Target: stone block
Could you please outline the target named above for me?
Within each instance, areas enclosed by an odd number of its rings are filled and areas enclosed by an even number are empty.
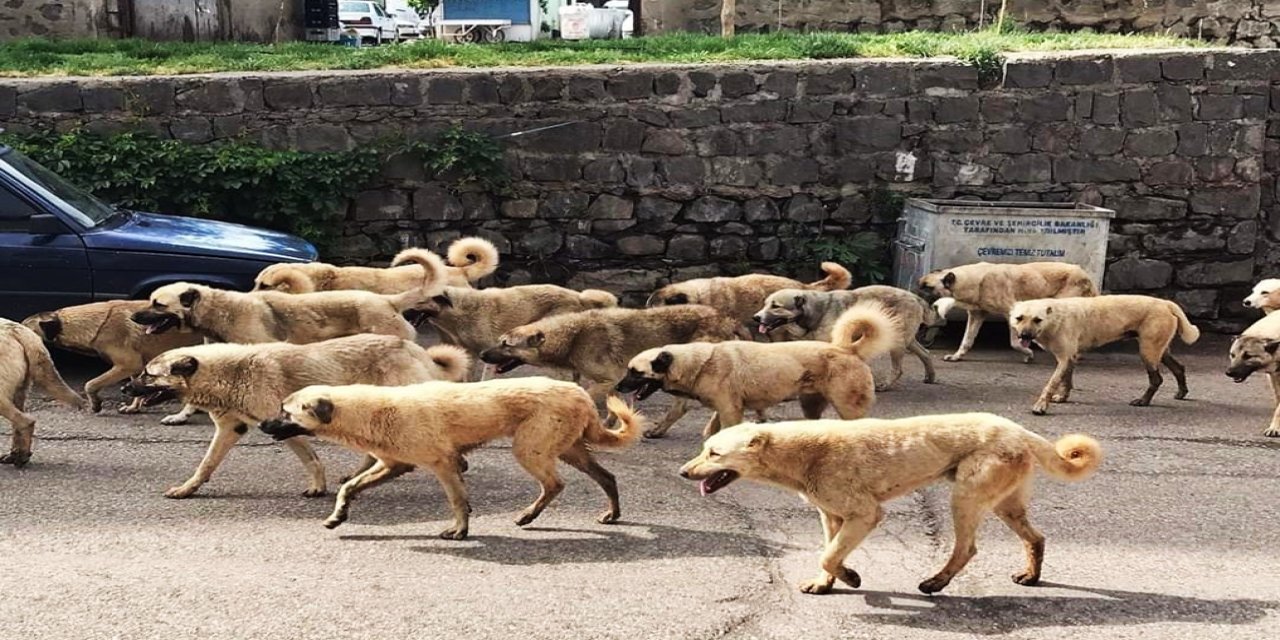
[[[830,70],[810,72],[805,77],[805,95],[819,95],[846,94],[852,91],[855,85],[853,74],[846,68],[835,68]]]
[[[761,102],[737,104],[721,107],[721,118],[724,123],[776,122],[785,121],[787,114],[787,104],[782,101],[765,101]]]
[[[1113,182],[1128,182],[1136,180],[1140,177],[1140,169],[1136,162],[1121,158],[1092,158],[1088,159],[1061,157],[1053,160],[1053,179],[1058,182],[1067,182],[1071,183],[1092,182],[1106,183]]]
[[[1175,151],[1179,156],[1188,157],[1196,157],[1205,155],[1208,151],[1209,145],[1209,128],[1203,124],[1190,123],[1181,125],[1177,128],[1178,144]]]
[[[629,120],[614,120],[605,124],[602,143],[602,147],[607,150],[634,153],[641,150],[647,129],[645,125]]]
[[[806,194],[798,194],[791,197],[786,206],[785,211],[786,219],[793,222],[816,222],[827,218],[827,212],[821,202]]]
[[[1106,94],[1096,93],[1093,98],[1090,118],[1095,124],[1102,125],[1115,125],[1120,123],[1120,94]]]
[[[678,94],[681,88],[682,82],[680,74],[674,73],[663,73],[656,76],[654,80],[654,90],[657,95],[664,96]]]
[[[1249,219],[1256,218],[1260,209],[1261,191],[1259,184],[1224,187],[1203,187],[1195,189],[1190,196],[1191,210],[1195,213],[1241,219]]]
[[[797,87],[799,80],[799,74],[792,71],[774,71],[767,74],[761,86],[762,91],[772,94],[779,99],[785,99],[794,97],[797,93]]]
[[[684,234],[677,235],[670,240],[667,247],[666,257],[671,260],[682,262],[699,262],[705,260],[707,256],[707,240],[700,235]]]
[[[1012,96],[991,95],[982,98],[980,110],[983,119],[988,123],[1003,123],[1012,121],[1018,112],[1019,101]]]
[[[279,111],[310,108],[313,102],[312,87],[310,83],[304,82],[269,82],[264,83],[263,94],[265,105],[270,109]]]
[[[612,256],[615,250],[611,245],[587,235],[568,235],[565,239],[564,251],[567,256],[573,259],[598,259]]]
[[[35,88],[20,92],[17,96],[16,101],[17,106],[34,113],[57,113],[78,112],[83,109],[81,93],[77,85],[73,83],[38,84]]]
[[[1211,228],[1207,233],[1202,233],[1190,228],[1184,228],[1180,230],[1159,234],[1145,234],[1142,238],[1143,245],[1148,253],[1164,255],[1175,253],[1215,251],[1219,252],[1226,247],[1226,239],[1223,234]]]
[[[841,152],[861,152],[871,150],[887,150],[897,148],[902,142],[902,124],[896,118],[874,117],[850,118],[836,129],[836,149]]]
[[[562,182],[582,179],[582,168],[577,158],[572,156],[566,157],[529,157],[524,159],[523,166],[524,176],[530,180],[544,182]]]
[[[1188,206],[1184,201],[1166,198],[1139,196],[1135,197],[1107,198],[1106,206],[1116,211],[1117,219],[1127,221],[1139,221],[1176,220],[1186,218]]]
[[[616,100],[624,101],[649,98],[653,94],[654,86],[654,78],[653,73],[633,71],[626,71],[611,77],[606,82],[606,92]]]
[[[632,217],[634,203],[630,200],[609,194],[600,194],[590,206],[587,212],[587,217],[594,219],[628,219]]]
[[[1162,122],[1188,122],[1192,120],[1193,110],[1193,105],[1190,92],[1186,87],[1168,84],[1159,85],[1156,91],[1159,108],[1159,115]]]
[[[681,156],[692,153],[693,149],[687,136],[678,131],[666,129],[654,129],[647,131],[641,148],[643,152],[650,153]]]
[[[711,126],[721,122],[720,110],[716,108],[689,108],[673,110],[670,114],[671,125],[676,128],[690,129]]]
[[[1109,156],[1118,153],[1124,146],[1126,130],[1119,128],[1090,128],[1082,131],[1079,139],[1078,148],[1080,152],[1092,155]]]
[[[569,100],[581,102],[599,102],[609,97],[603,78],[583,75],[575,75],[569,78],[567,90],[567,96]]]
[[[709,179],[712,184],[716,184],[740,187],[750,187],[758,185],[763,176],[763,169],[757,162],[749,158],[725,157],[716,157],[711,159],[711,169]]]
[[[1055,77],[1058,83],[1064,85],[1089,85],[1110,83],[1114,71],[1112,59],[1108,58],[1087,59],[1077,58],[1067,58],[1058,62],[1055,72]]]
[[[716,85],[717,79],[715,75],[711,73],[703,71],[694,71],[687,74],[693,94],[698,97],[707,97]]]
[[[1026,154],[1018,156],[1011,157],[1002,164],[998,173],[999,181],[1006,183],[1043,183],[1050,182],[1052,178],[1052,167],[1050,157],[1044,154]]]
[[[987,139],[993,153],[1003,153],[1018,154],[1027,152],[1030,148],[1030,140],[1024,127],[1008,127],[992,131]]]
[[[1125,91],[1122,95],[1122,121],[1126,126],[1131,128],[1153,126],[1159,122],[1159,111],[1154,91],[1146,89]]]
[[[1174,293],[1174,300],[1190,318],[1216,318],[1218,314],[1218,291],[1211,289],[1200,289],[1202,290],[1179,291]]]
[[[772,164],[768,172],[769,184],[774,185],[800,185],[812,183],[818,181],[820,172],[820,165],[814,159],[801,157],[783,159]]]
[[[1187,287],[1197,287],[1236,284],[1252,284],[1254,260],[1250,259],[1229,262],[1195,263],[1184,265],[1177,270],[1177,281],[1180,286]]]
[[[1243,107],[1242,96],[1234,95],[1215,95],[1203,94],[1197,97],[1196,104],[1195,119],[1203,121],[1208,120],[1235,120],[1243,117]]]
[[[735,99],[755,93],[757,89],[755,77],[751,73],[741,72],[731,72],[722,75],[719,81],[722,99]]]
[[[1124,147],[1128,156],[1133,157],[1147,157],[1168,155],[1174,153],[1178,145],[1178,136],[1173,130],[1148,129],[1130,133],[1126,139]]]
[[[1227,249],[1229,253],[1250,255],[1254,253],[1257,243],[1259,225],[1256,220],[1249,220],[1236,224],[1227,234]]]
[[[1192,183],[1194,178],[1194,166],[1182,160],[1168,160],[1150,165],[1145,171],[1144,182],[1149,185],[1188,185]]]
[[[390,220],[396,220],[408,218],[411,207],[409,197],[404,191],[389,189],[361,191],[356,197],[354,205],[354,216],[357,221]]]
[[[1104,288],[1111,291],[1149,290],[1163,288],[1170,283],[1174,270],[1172,265],[1165,261],[1129,257],[1118,260],[1110,265],[1106,271]]]
[[[781,217],[779,209],[773,199],[765,197],[760,197],[747,201],[744,206],[745,219],[748,223],[777,220]]]
[[[1053,93],[1042,93],[1023,99],[1020,103],[1020,114],[1023,121],[1029,123],[1051,122],[1067,120],[1069,114],[1071,101],[1065,95]]]
[[[1198,80],[1204,78],[1205,68],[1205,56],[1198,54],[1191,55],[1165,55],[1161,62],[1162,75],[1166,79],[1175,81]]]
[[[574,191],[555,191],[544,195],[540,204],[539,211],[540,217],[555,219],[566,218],[580,218],[584,216],[590,204],[590,194]]]
[[[464,99],[465,84],[461,79],[453,77],[436,77],[427,81],[426,99],[428,105],[447,104],[461,104]]]
[[[694,222],[723,222],[742,219],[742,210],[738,202],[715,196],[702,196],[688,205],[684,212],[684,219]]]
[[[675,157],[663,160],[659,166],[662,177],[669,184],[676,184],[699,185],[703,182],[706,173],[706,169],[702,159],[695,157]]]
[[[345,128],[337,125],[318,124],[300,126],[293,130],[294,145],[296,150],[306,152],[327,152],[348,150],[352,145],[352,141]]]
[[[745,258],[747,254],[748,244],[747,240],[741,236],[735,235],[720,235],[713,238],[710,243],[710,257],[714,260],[740,260]]]
[[[530,85],[533,101],[557,101],[562,98],[565,88],[565,82],[564,77],[548,75],[535,75],[530,78]],[[431,98],[428,93],[428,101],[435,103]],[[459,89],[458,96],[460,102],[461,90]]]
[[[787,121],[791,123],[800,124],[824,122],[830,119],[834,111],[834,103],[827,101],[805,101],[791,104]]]
[[[455,221],[463,219],[465,211],[460,200],[445,187],[437,185],[427,185],[415,191],[412,198],[413,217],[419,220],[442,221]]]
[[[934,104],[934,119],[937,124],[977,122],[979,112],[979,101],[977,97],[971,96],[964,97],[939,97]]]
[[[488,74],[472,74],[467,77],[467,102],[471,104],[487,105],[501,103],[502,99],[498,81]]]
[[[191,117],[189,118],[180,118],[172,120],[169,125],[169,132],[174,139],[193,144],[199,144],[211,141],[214,137],[212,120],[204,117]]]
[[[662,255],[666,249],[666,242],[662,237],[655,235],[637,235],[624,237],[617,240],[616,245],[619,252],[629,256],[639,256]]]
[[[621,163],[614,157],[605,157],[588,162],[582,169],[582,179],[593,182],[611,184],[625,182],[626,175]]]
[[[86,86],[81,91],[81,97],[83,110],[88,113],[103,113],[121,111],[125,109],[127,101],[125,93],[121,88],[106,86]]]
[[[369,78],[349,77],[319,82],[316,88],[316,94],[321,107],[382,106],[391,104],[391,83],[387,78],[377,77]],[[183,95],[179,94],[179,104],[182,105]]]
[[[642,196],[635,209],[635,218],[642,222],[670,222],[679,214],[682,204],[657,196]]]
[[[1117,80],[1122,83],[1137,84],[1145,84],[1159,81],[1162,77],[1159,58],[1151,55],[1122,55],[1115,58],[1114,62],[1117,74]]]
[[[516,240],[514,250],[518,255],[543,257],[550,256],[559,251],[564,245],[564,234],[558,230],[551,227],[538,227],[520,235]]]

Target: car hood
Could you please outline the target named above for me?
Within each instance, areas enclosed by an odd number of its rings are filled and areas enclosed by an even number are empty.
[[[123,221],[87,231],[83,236],[86,246],[96,249],[194,255],[226,258],[255,259],[271,262],[295,261],[299,262],[315,260],[318,254],[314,246],[302,238],[284,233],[224,222],[195,218],[135,212],[124,215]]]

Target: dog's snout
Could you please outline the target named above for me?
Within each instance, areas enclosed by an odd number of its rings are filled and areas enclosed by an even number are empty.
[[[690,476],[689,470],[686,468],[681,468],[679,472],[680,476],[686,479],[688,479]]]
[[[1244,299],[1242,304],[1246,307],[1252,307],[1253,305],[1252,301],[1248,299]]]
[[[1025,331],[1020,333],[1019,337],[1024,340],[1029,340],[1034,339],[1035,336],[1031,333]]]
[[[753,315],[752,318],[755,322],[763,322],[764,318],[762,314],[756,313],[758,314]]]

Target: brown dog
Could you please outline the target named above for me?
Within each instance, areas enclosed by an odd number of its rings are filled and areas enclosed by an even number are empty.
[[[1057,368],[1032,408],[1034,414],[1046,414],[1050,402],[1066,402],[1072,389],[1072,375],[1081,352],[1127,338],[1137,338],[1139,345],[1139,353],[1149,377],[1149,385],[1142,396],[1130,402],[1131,406],[1148,406],[1163,380],[1159,370],[1162,363],[1170,369],[1179,385],[1175,399],[1184,399],[1188,393],[1184,366],[1174,358],[1169,349],[1175,334],[1188,344],[1193,344],[1201,334],[1177,304],[1171,301],[1140,295],[1107,295],[1094,297],[1027,300],[1016,303],[1009,312],[1010,328],[1026,349],[1033,341],[1052,353],[1057,361]]]
[[[1269,313],[1254,323],[1232,342],[1230,349],[1230,364],[1225,374],[1237,383],[1243,383],[1255,372],[1261,371],[1268,376],[1273,393],[1275,408],[1272,419],[1263,433],[1265,437],[1280,437],[1280,356],[1280,314]]]
[[[944,357],[944,361],[959,361],[971,350],[982,325],[989,314],[1006,315],[1015,302],[1022,300],[1087,296],[1097,296],[1098,287],[1083,269],[1075,265],[1057,262],[1036,262],[1020,264],[1002,264],[981,262],[932,272],[920,278],[919,288],[932,298],[954,298],[956,306],[966,310],[968,315],[966,329],[960,346],[955,353]],[[1034,352],[1021,345],[1017,337],[1011,334],[1011,346],[1024,355],[1024,361],[1030,363],[1034,357]]]
[[[819,577],[800,586],[802,593],[827,594],[837,579],[857,589],[861,577],[843,562],[883,518],[883,503],[944,479],[952,484],[952,517],[955,533],[953,553],[941,571],[918,586],[923,593],[935,593],[946,587],[976,553],[976,532],[986,512],[993,511],[1026,545],[1027,569],[1013,576],[1014,583],[1033,586],[1040,580],[1045,538],[1026,518],[1036,464],[1058,480],[1075,481],[1089,476],[1101,462],[1101,447],[1091,437],[1068,435],[1053,443],[1002,417],[984,413],[922,416],[897,420],[811,421],[740,425],[716,434],[704,442],[701,454],[684,465],[679,473],[686,478],[700,481],[703,495],[719,490],[740,478],[754,479],[796,492],[818,509],[824,532],[825,547]]]
[[[207,452],[189,480],[165,493],[170,498],[187,498],[207,482],[230,450],[251,425],[278,415],[282,401],[290,394],[312,384],[369,384],[402,385],[438,379],[462,380],[470,365],[469,356],[457,346],[441,345],[424,349],[412,341],[390,336],[363,334],[303,345],[284,343],[252,344],[208,344],[172,350],[152,360],[126,387],[127,394],[143,398],[148,404],[174,397],[209,413],[217,430]],[[298,439],[286,443],[302,462],[309,476],[305,496],[324,496],[326,484],[323,467],[309,445]]]
[[[84,392],[89,400],[91,409],[95,414],[101,410],[102,402],[100,395],[102,389],[117,384],[142,371],[145,363],[162,353],[171,349],[198,344],[202,341],[201,336],[193,332],[175,331],[158,334],[148,334],[142,326],[130,320],[132,315],[149,307],[150,302],[142,300],[114,300],[67,307],[55,311],[38,313],[24,320],[23,325],[33,330],[47,342],[61,348],[82,354],[98,356],[110,364],[110,369],[85,383]],[[119,406],[119,412],[127,414],[139,412],[142,407],[140,398]]]
[[[825,275],[823,279],[809,284],[805,284],[790,278],[765,274],[752,274],[734,277],[719,277],[694,279],[665,286],[657,290],[649,298],[645,306],[652,307],[669,305],[700,304],[709,306],[753,329],[755,325],[753,317],[770,294],[781,289],[802,289],[820,291],[831,291],[848,288],[853,281],[849,270],[834,262],[822,262],[821,268]]]
[[[430,383],[394,388],[362,385],[307,387],[284,400],[282,418],[260,424],[260,429],[277,440],[306,435],[320,437],[375,456],[379,463],[348,481],[339,490],[333,514],[324,523],[332,529],[347,520],[351,501],[359,492],[393,479],[418,465],[432,470],[443,487],[453,511],[455,525],[441,534],[442,538],[460,540],[468,536],[470,508],[459,462],[466,451],[503,436],[512,438],[512,451],[519,464],[541,484],[541,494],[515,522],[521,526],[531,523],[562,490],[564,485],[555,471],[559,459],[591,477],[605,491],[610,506],[597,522],[614,523],[621,516],[616,480],[590,453],[593,448],[623,448],[637,441],[642,427],[641,418],[616,397],[609,398],[608,408],[624,426],[617,432],[604,428],[590,397],[575,384],[538,377],[531,377],[474,383],[452,384]]]
[[[84,408],[86,402],[69,388],[56,369],[39,335],[22,325],[0,317],[0,416],[9,421],[12,428],[12,443],[10,453],[0,456],[0,464],[11,464],[18,468],[24,466],[31,458],[35,421],[25,410],[25,402],[32,382],[38,383],[44,391],[57,400],[78,409]]]
[[[343,267],[325,263],[282,263],[266,267],[255,279],[255,291],[275,290],[290,293],[309,293],[319,291],[360,290],[383,294],[396,294],[421,287],[424,273],[421,263],[405,265],[398,257],[389,268],[357,267]],[[495,246],[484,238],[470,237],[453,241],[447,252],[449,262],[445,274],[449,286],[466,287],[496,271],[500,257]]]
[[[900,339],[899,321],[877,302],[863,303],[844,311],[832,330],[832,342],[804,341],[765,343],[738,341],[668,345],[643,352],[631,360],[626,377],[615,388],[621,393],[635,393],[640,400],[660,389],[679,396],[691,396],[716,411],[702,433],[704,438],[741,422],[745,408],[760,412],[797,396],[806,418],[819,419],[828,404],[832,404],[842,419],[862,418],[875,400],[875,384],[866,360],[891,349]],[[645,432],[645,437],[662,437],[667,429],[659,427]]]

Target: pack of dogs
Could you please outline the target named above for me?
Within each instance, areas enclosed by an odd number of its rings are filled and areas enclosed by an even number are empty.
[[[662,286],[642,308],[623,308],[612,293],[542,284],[477,288],[499,265],[498,249],[482,238],[461,238],[441,256],[422,248],[405,249],[386,268],[283,263],[263,269],[249,293],[178,282],[155,289],[147,300],[98,302],[41,313],[18,323],[0,319],[0,415],[12,425],[12,448],[0,461],[21,468],[31,459],[35,420],[24,408],[32,384],[63,404],[99,413],[104,389],[123,382],[125,414],[175,399],[184,407],[161,422],[180,424],[199,411],[210,415],[215,437],[190,478],[164,492],[168,498],[188,498],[206,484],[236,442],[254,427],[285,445],[302,461],[306,497],[327,495],[326,470],[307,440],[318,437],[364,454],[362,464],[343,479],[325,527],[341,526],[358,494],[421,467],[437,478],[455,519],[442,538],[466,538],[472,510],[463,477],[469,452],[496,439],[509,438],[515,461],[539,484],[539,495],[516,522],[532,523],[565,487],[556,469],[561,460],[594,480],[608,498],[598,523],[616,523],[621,516],[618,482],[592,452],[630,447],[642,438],[662,438],[695,402],[712,410],[700,453],[678,471],[709,495],[742,478],[797,492],[818,511],[825,536],[819,575],[799,588],[806,593],[828,593],[837,580],[856,588],[861,578],[844,561],[883,517],[882,503],[936,482],[951,482],[955,548],[944,568],[918,586],[925,594],[941,591],[974,555],[977,526],[991,511],[1025,543],[1027,566],[1013,581],[1032,586],[1040,579],[1046,541],[1026,517],[1035,467],[1062,481],[1083,480],[1100,466],[1103,449],[1089,435],[1069,434],[1053,443],[1006,418],[986,413],[929,415],[893,420],[867,418],[878,394],[900,383],[906,353],[921,361],[925,384],[938,379],[927,345],[954,308],[968,313],[964,338],[946,362],[964,359],[988,315],[1007,318],[1011,346],[1031,362],[1034,344],[1055,357],[1058,365],[1031,409],[1037,415],[1068,399],[1080,353],[1114,342],[1136,339],[1149,384],[1134,406],[1149,406],[1168,368],[1177,382],[1177,400],[1189,395],[1184,367],[1169,351],[1174,338],[1191,345],[1200,334],[1176,302],[1140,295],[1104,295],[1083,269],[1067,263],[969,264],[926,274],[915,292],[879,285],[854,288],[850,272],[837,263],[821,263],[822,279],[808,283],[768,274],[696,279]],[[1240,383],[1257,371],[1269,375],[1278,407],[1265,436],[1280,434],[1280,280],[1263,280],[1242,304],[1267,313],[1233,342],[1227,375]],[[58,374],[45,344],[102,358],[111,366],[77,393]],[[674,397],[667,414],[652,424],[634,406],[660,390]],[[797,400],[806,420],[771,422],[767,412],[789,400]],[[573,376],[571,382],[539,375],[488,379],[524,366],[548,368]],[[888,354],[892,373],[878,382],[867,362]],[[433,326],[441,344],[420,346],[418,328]],[[823,419],[830,407],[840,419]]]

